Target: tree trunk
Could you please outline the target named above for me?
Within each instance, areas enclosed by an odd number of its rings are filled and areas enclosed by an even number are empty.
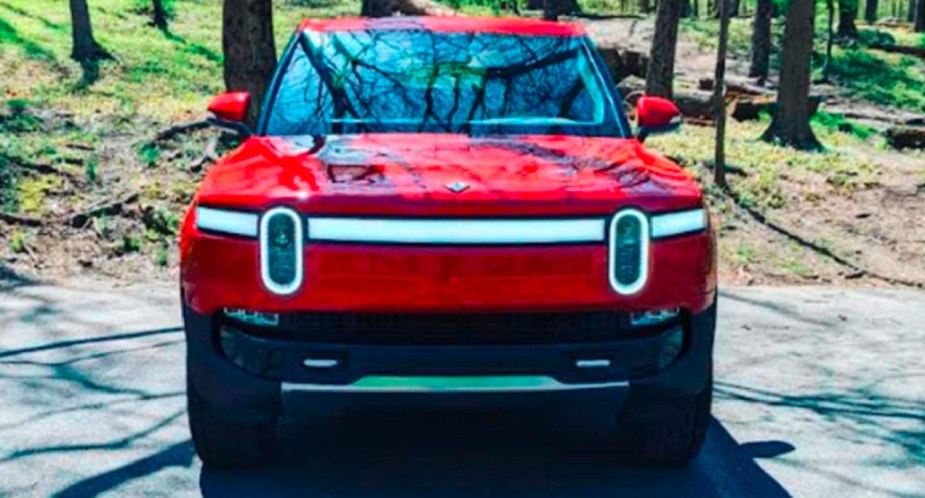
[[[837,32],[839,37],[854,39],[858,37],[858,31],[856,25],[856,21],[859,9],[858,0],[839,0],[838,7],[839,22]]]
[[[273,29],[271,0],[224,0],[223,13],[223,29],[224,77],[227,91],[248,91],[251,95],[251,104],[247,123],[254,127],[260,114],[263,99],[268,88],[276,66],[276,56]]]
[[[649,0],[640,0],[639,7],[639,12],[642,14],[649,14],[651,9]]]
[[[878,15],[878,0],[867,0],[865,6],[865,19],[868,23],[872,24],[876,22]]]
[[[826,52],[822,77],[823,81],[828,81],[831,69],[832,53],[834,38],[833,28],[834,24],[834,0],[826,0],[827,12],[827,29]]]
[[[394,10],[393,2],[389,0],[362,0],[361,5],[361,16],[368,17],[387,17],[392,15]]]
[[[751,62],[749,72],[749,76],[758,78],[758,82],[763,85],[767,80],[769,72],[769,59],[772,48],[771,28],[772,24],[772,0],[757,0],[752,38]]]
[[[913,31],[918,33],[925,32],[925,0],[918,0],[916,9],[914,19]]]
[[[740,0],[733,0],[731,6],[726,5],[729,7],[730,13],[731,16],[735,17],[739,16],[740,12],[741,3]],[[724,2],[719,2],[722,3]]]
[[[153,0],[153,14],[152,21],[154,25],[159,29],[166,32],[168,28],[167,15],[164,5],[163,0]]]
[[[724,91],[726,57],[728,49],[728,35],[730,19],[730,4],[733,0],[720,0],[719,4],[720,12],[720,29],[714,80],[715,81],[713,94],[714,118],[716,125],[714,169],[714,182],[721,187],[728,187],[725,172],[725,150],[724,146],[726,118],[726,109]]]
[[[579,6],[576,0],[544,0],[543,9],[543,18],[546,20],[557,20],[560,15],[566,15],[578,13],[581,11]]]
[[[540,10],[544,8],[544,0],[527,0],[527,7],[525,7],[529,10]]]
[[[771,125],[761,138],[766,141],[775,142],[805,150],[818,150],[821,146],[814,134],[810,125],[809,99],[810,81],[810,61],[813,44],[813,30],[814,0],[791,0],[787,12],[782,51],[782,56],[777,104]]]
[[[691,0],[681,0],[681,11],[680,18],[690,18],[692,14],[692,7]]]
[[[657,8],[655,31],[651,49],[647,75],[646,90],[647,95],[671,98],[676,48],[681,7],[681,0],[659,0]]]
[[[908,10],[906,14],[906,20],[911,23],[914,23],[918,2],[917,0],[909,0],[908,5]]]
[[[73,44],[71,57],[76,60],[83,63],[94,61],[106,56],[106,53],[94,39],[92,29],[87,0],[69,0],[72,25],[72,42]]]

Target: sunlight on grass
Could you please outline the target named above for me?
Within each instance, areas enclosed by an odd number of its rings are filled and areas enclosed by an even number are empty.
[[[67,6],[57,0],[8,0],[0,4],[0,65],[9,69],[0,83],[0,90],[3,94],[31,100],[42,106],[66,109],[79,115],[107,114],[148,116],[157,121],[170,121],[202,114],[208,97],[222,90],[221,11],[220,2],[171,1],[172,15],[169,33],[163,33],[148,25],[149,19],[145,13],[139,13],[138,0],[110,0],[106,2],[90,2],[95,37],[116,59],[101,63],[101,79],[88,88],[80,89],[81,68],[70,59],[70,20]],[[298,6],[293,2],[275,2],[274,22],[277,35],[277,50],[281,51],[292,32],[302,18],[316,16],[326,17],[359,12],[359,2],[339,1],[334,4],[315,7]]]
[[[743,170],[747,176],[743,178],[732,177],[745,202],[764,209],[780,209],[787,206],[787,193],[782,190],[782,177],[786,175],[791,180],[807,172],[822,174],[830,188],[865,188],[876,185],[878,170],[870,160],[858,154],[858,149],[868,144],[856,135],[840,132],[836,129],[818,124],[814,125],[817,136],[828,148],[823,152],[804,152],[763,142],[757,139],[768,125],[767,120],[755,122],[730,122],[727,134],[726,154],[728,163]],[[653,137],[647,142],[647,146],[679,160],[682,165],[693,170],[700,169],[699,165],[711,163],[714,156],[714,127],[686,126],[678,133]]]

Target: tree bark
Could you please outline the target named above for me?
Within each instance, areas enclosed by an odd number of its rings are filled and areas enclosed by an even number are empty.
[[[659,0],[657,8],[655,31],[651,49],[647,75],[646,90],[647,95],[671,98],[672,94],[675,56],[678,34],[679,19],[681,11],[681,0]]]
[[[821,146],[814,134],[810,125],[809,99],[810,81],[810,61],[813,44],[813,30],[814,0],[791,0],[787,12],[782,53],[779,88],[776,108],[771,125],[761,138],[766,141],[775,142],[805,150],[818,150]]]
[[[639,7],[639,12],[642,14],[649,14],[651,10],[650,4],[650,0],[640,0]]]
[[[757,0],[752,38],[751,62],[749,72],[749,76],[758,78],[758,82],[763,85],[767,80],[769,72],[769,59],[772,48],[772,39],[771,35],[773,2],[772,0]]]
[[[530,10],[540,10],[544,8],[544,0],[527,0],[527,9]]]
[[[362,0],[361,5],[361,16],[368,17],[387,17],[392,15],[394,10],[393,2],[389,0]]]
[[[908,5],[908,10],[906,13],[906,20],[911,23],[914,23],[915,19],[916,9],[917,11],[918,0],[909,0]]]
[[[247,123],[253,127],[260,114],[263,99],[268,88],[276,66],[276,53],[273,32],[272,11],[271,0],[224,0],[223,13],[223,31],[224,77],[227,91],[248,91],[251,95],[251,104]]]
[[[725,168],[725,142],[726,110],[724,91],[726,57],[728,49],[728,35],[732,0],[720,0],[719,4],[720,14],[720,30],[714,79],[715,83],[713,96],[714,118],[716,124],[714,170],[714,182],[721,187],[727,187]]]
[[[866,0],[865,9],[865,19],[868,23],[872,24],[876,22],[878,15],[878,0]]]
[[[72,25],[72,42],[73,44],[71,57],[75,60],[84,63],[94,61],[106,56],[107,54],[95,40],[93,35],[87,0],[70,0],[69,2]]]
[[[822,75],[822,80],[828,82],[831,70],[832,52],[834,40],[833,25],[834,27],[834,0],[826,0],[827,14],[827,29],[826,52]]]
[[[576,0],[544,0],[543,9],[543,18],[546,20],[557,20],[560,15],[564,15],[580,13],[580,8]]]
[[[914,18],[913,31],[918,33],[925,32],[925,0],[918,0],[917,4]]]
[[[681,12],[680,17],[686,19],[691,17],[692,13],[692,7],[691,0],[681,0]]]
[[[837,33],[839,37],[854,39],[858,37],[858,31],[856,25],[856,21],[859,9],[859,0],[839,0],[838,7],[838,13],[839,19]]]
[[[168,29],[167,15],[163,0],[153,0],[152,6],[153,8],[152,19],[153,25],[164,32]]]

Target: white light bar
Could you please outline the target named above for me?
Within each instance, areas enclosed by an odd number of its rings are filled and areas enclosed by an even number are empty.
[[[651,216],[651,232],[652,238],[662,238],[704,230],[707,225],[707,218],[705,209],[697,209],[693,210]]]
[[[196,207],[195,218],[197,229],[220,233],[224,233],[248,237],[257,237],[258,231],[258,215],[252,213],[248,213],[218,209],[210,208],[200,206]]]
[[[310,240],[346,242],[414,244],[533,244],[601,242],[605,239],[604,231],[605,221],[601,219],[535,219],[513,220],[431,219],[375,219],[353,218],[328,218],[314,217],[308,219],[308,236]]]

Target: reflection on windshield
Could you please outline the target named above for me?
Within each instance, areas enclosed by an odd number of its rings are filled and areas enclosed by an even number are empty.
[[[320,135],[361,132],[439,132],[481,134],[559,133],[592,136],[620,136],[613,107],[608,103],[596,69],[580,38],[547,36],[534,37],[478,33],[450,33],[407,30],[329,32],[301,34],[284,68],[266,123],[267,135]]]

